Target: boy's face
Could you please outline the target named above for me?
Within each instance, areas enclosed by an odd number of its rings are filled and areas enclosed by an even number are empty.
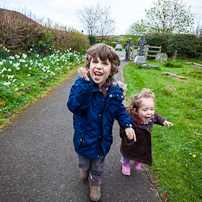
[[[95,59],[92,58],[90,62],[90,75],[93,81],[100,86],[102,86],[106,81],[110,74],[111,70],[111,63],[108,59],[105,61],[100,60],[100,58],[98,57]]]

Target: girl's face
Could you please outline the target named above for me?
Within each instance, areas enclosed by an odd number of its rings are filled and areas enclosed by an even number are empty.
[[[106,81],[110,74],[111,70],[111,63],[108,59],[105,61],[100,60],[100,58],[98,57],[95,59],[92,58],[90,62],[90,75],[93,81],[100,86],[102,86]]]
[[[155,103],[153,98],[141,98],[140,102],[140,106],[137,112],[135,112],[144,123],[146,123],[151,119],[155,112]]]

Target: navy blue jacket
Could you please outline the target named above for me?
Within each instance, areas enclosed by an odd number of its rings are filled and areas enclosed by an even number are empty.
[[[122,128],[127,128],[132,126],[132,120],[129,116],[125,111],[125,108],[122,102],[124,100],[124,96],[117,82],[113,81],[110,86],[106,97],[104,97],[97,87],[94,86],[91,80],[87,81],[83,78],[79,77],[75,83],[72,87],[69,95],[69,99],[67,103],[68,108],[73,114],[73,120],[75,133],[73,139],[75,150],[81,156],[93,159],[98,159],[101,155],[106,156],[110,149],[110,147],[113,141],[112,133],[112,129],[115,118]]]

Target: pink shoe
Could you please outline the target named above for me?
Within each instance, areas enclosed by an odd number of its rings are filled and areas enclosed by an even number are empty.
[[[141,170],[141,167],[143,163],[142,163],[135,161],[134,160],[133,165],[134,169],[139,170]]]
[[[121,159],[120,161],[122,164],[122,173],[125,175],[131,175],[131,167],[130,162],[123,162]]]

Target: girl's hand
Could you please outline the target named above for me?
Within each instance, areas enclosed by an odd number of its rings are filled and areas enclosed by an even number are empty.
[[[167,125],[168,127],[173,126],[173,123],[166,121],[165,122],[164,120],[163,125]]]
[[[132,140],[133,139],[135,143],[136,141],[136,136],[135,132],[133,128],[126,128],[125,131],[126,137],[127,135],[128,140]]]
[[[90,80],[87,75],[87,71],[88,72],[86,68],[83,68],[83,72],[84,78],[86,81],[90,81]]]

